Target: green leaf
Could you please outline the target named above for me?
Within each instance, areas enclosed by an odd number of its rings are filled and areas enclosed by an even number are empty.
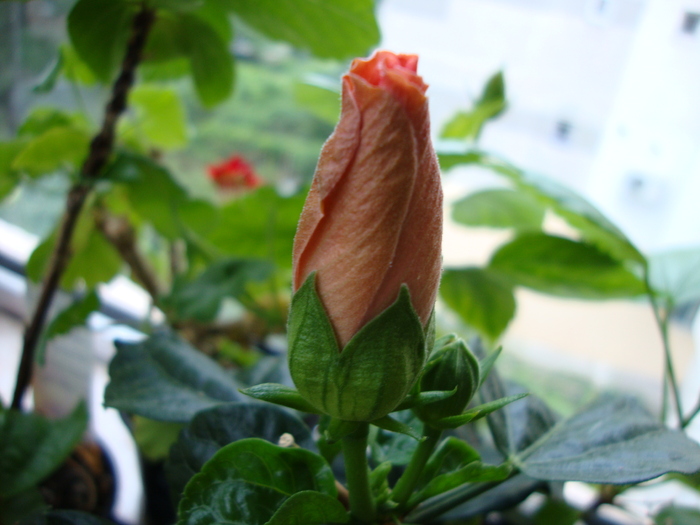
[[[673,306],[700,300],[700,248],[689,249],[669,251],[653,255],[649,259],[649,277],[652,288],[670,299]]]
[[[470,422],[475,421],[487,415],[527,396],[527,392],[497,399],[473,408],[459,415],[445,417],[431,422],[432,425],[442,429],[453,429]]]
[[[480,99],[475,104],[470,112],[458,112],[444,127],[441,133],[441,138],[447,138],[477,140],[486,121],[497,117],[505,110],[506,106],[504,81],[502,72],[498,72],[490,78],[485,86]]]
[[[500,247],[492,257],[488,267],[508,277],[518,284],[545,293],[567,297],[602,299],[624,297],[634,297],[645,293],[645,287],[642,281],[626,268],[623,263],[598,249],[595,245],[540,233],[518,235],[513,241]]]
[[[132,416],[132,433],[139,450],[144,457],[153,462],[161,461],[168,457],[170,448],[177,440],[183,425],[180,423],[176,423],[157,421],[137,416]]]
[[[421,490],[410,498],[408,504],[409,507],[414,507],[419,503],[429,498],[443,493],[456,488],[467,483],[500,481],[506,479],[510,474],[512,470],[511,466],[507,464],[499,465],[488,465],[476,460],[453,472],[439,475],[428,482],[425,488]]]
[[[334,125],[338,120],[340,112],[340,94],[337,87],[333,89],[309,81],[296,83],[294,87],[294,94],[296,103],[308,110],[317,117],[326,122]]]
[[[67,126],[51,128],[29,142],[15,158],[12,164],[12,169],[26,172],[30,176],[36,177],[54,172],[61,169],[77,170],[87,155],[90,138],[86,131]]]
[[[59,50],[56,57],[43,75],[43,76],[32,88],[32,93],[41,94],[49,93],[54,89],[55,85],[59,78],[63,67],[63,57]]]
[[[17,141],[5,142],[0,143],[0,201],[13,191],[20,181],[19,172],[12,167],[15,157],[24,149],[24,145],[22,141],[16,140]]]
[[[29,519],[22,521],[22,525],[113,525],[113,522],[95,515],[75,510],[54,509],[43,514],[37,515]]]
[[[170,456],[166,464],[166,475],[174,495],[179,496],[187,483],[219,449],[231,443],[251,437],[260,438],[276,444],[283,433],[291,434],[298,445],[307,448],[313,448],[313,440],[307,426],[298,418],[287,411],[273,405],[240,403],[228,403],[198,412],[189,424],[182,430],[177,441],[170,450]]]
[[[224,298],[229,297],[237,298],[246,292],[246,285],[251,281],[261,281],[269,277],[273,271],[273,267],[268,261],[225,258],[211,264],[198,276],[191,282],[176,282],[170,295],[164,299],[165,308],[170,310],[180,319],[194,319],[200,321],[207,322],[214,319]]]
[[[453,208],[452,215],[453,220],[461,224],[475,227],[514,228],[520,231],[541,229],[544,217],[545,209],[540,203],[527,193],[506,189],[490,189],[471,194],[455,203]]]
[[[131,19],[135,11],[135,5],[125,0],[78,0],[68,16],[67,25],[70,38],[72,45],[80,57],[102,83],[109,82],[125,54]]]
[[[370,0],[226,0],[226,5],[248,25],[273,39],[286,41],[296,47],[309,50],[318,57],[343,59],[365,56],[379,41],[379,29],[374,14],[374,3]]]
[[[371,422],[371,424],[388,431],[404,434],[420,442],[422,436],[416,429],[387,415]]]
[[[322,525],[329,522],[338,523],[346,523],[350,520],[348,513],[338,499],[313,491],[302,491],[294,494],[285,501],[265,525]]]
[[[570,506],[564,501],[555,499],[550,496],[538,510],[534,517],[534,525],[549,525],[555,523],[558,525],[573,525],[578,521],[581,516],[582,512]]]
[[[182,146],[186,143],[187,137],[185,115],[183,106],[180,99],[174,90],[150,85],[139,85],[130,92],[129,99],[130,106],[136,114],[136,118],[133,124],[139,132],[145,136],[149,143],[158,148],[170,149]]]
[[[427,391],[414,395],[412,394],[406,397],[402,403],[397,407],[396,411],[399,411],[417,407],[421,407],[447,399],[453,396],[457,391],[457,386],[455,388],[449,391]]]
[[[153,225],[159,233],[168,239],[173,240],[182,236],[182,224],[180,220],[180,210],[190,202],[187,193],[175,180],[169,171],[146,157],[128,153],[119,153],[105,174],[105,178],[124,185],[126,190],[130,207],[139,215]],[[152,198],[155,194],[159,198]]]
[[[191,14],[181,14],[180,19],[180,44],[189,60],[197,95],[204,106],[211,107],[223,101],[229,97],[233,89],[234,81],[234,60],[228,49],[228,43],[222,39],[216,29],[199,17]]]
[[[373,460],[378,463],[390,462],[394,465],[400,466],[408,464],[417,445],[416,440],[411,437],[404,434],[387,431],[375,427],[371,427],[371,436],[375,436],[370,441],[371,452]],[[410,409],[399,412],[392,413],[393,418],[398,420],[407,425],[412,426],[419,426],[421,422]]]
[[[60,48],[63,75],[71,82],[92,86],[98,82],[98,79],[92,70],[81,58],[73,47],[68,44],[63,44]]]
[[[37,517],[38,513],[48,510],[48,506],[45,502],[42,494],[39,488],[32,487],[19,493],[7,498],[0,497],[0,523],[6,524],[39,525],[43,525],[43,523],[37,523]]]
[[[516,464],[524,473],[533,478],[554,481],[577,481],[620,484],[637,483],[671,472],[690,474],[700,470],[700,446],[681,432],[668,429],[647,412],[637,400],[629,396],[603,395],[576,414],[551,429],[535,443],[519,454]]]
[[[437,449],[433,452],[425,466],[419,482],[419,487],[423,487],[434,478],[439,475],[456,471],[472,463],[481,459],[477,451],[465,442],[455,437],[450,436],[441,442]]]
[[[263,401],[309,413],[317,414],[321,413],[300,395],[297,390],[284,385],[272,383],[265,383],[256,385],[240,391],[241,393],[258,400]]]
[[[55,337],[69,333],[73,328],[84,325],[92,312],[99,310],[100,306],[100,299],[94,289],[83,297],[74,302],[55,316],[46,329],[42,337],[38,351],[36,355],[37,362],[42,365],[44,364],[44,356],[45,344]]]
[[[20,126],[17,132],[18,136],[25,137],[37,137],[54,128],[70,128],[81,129],[87,131],[88,127],[88,123],[83,115],[79,113],[70,113],[51,107],[37,107],[32,110]]]
[[[71,290],[81,284],[91,289],[101,283],[108,282],[121,270],[122,259],[116,250],[102,235],[96,228],[89,207],[85,207],[79,218],[71,243],[72,256],[61,278],[61,287],[66,290]],[[56,241],[57,230],[41,242],[32,253],[26,267],[27,276],[36,283],[43,278]]]
[[[85,406],[81,402],[68,417],[57,420],[49,420],[36,414],[25,414],[12,409],[0,409],[0,498],[6,498],[19,494],[35,485],[48,475],[63,462],[83,436],[87,426],[88,415]]]
[[[357,431],[359,423],[352,421],[346,421],[335,418],[330,418],[330,420],[323,432],[323,436],[327,443],[334,444],[344,438]]]
[[[312,490],[333,498],[337,495],[333,473],[323,458],[303,449],[285,449],[256,438],[251,438],[232,443],[219,450],[188,483],[179,506],[179,525],[192,524],[203,525],[219,523],[237,523],[249,525],[264,525],[270,521],[276,512],[293,494],[308,490]]]
[[[504,331],[514,316],[516,308],[516,304],[511,283],[496,273],[486,268],[471,267],[459,269],[446,269],[443,273],[440,289],[440,296],[450,308],[454,310],[466,324],[474,328],[491,340],[497,339]]]
[[[105,389],[105,405],[158,421],[187,422],[199,411],[226,402],[239,400],[238,386],[227,372],[212,360],[175,335],[168,333],[158,333],[140,343],[115,342],[118,351],[109,366],[110,382]]]
[[[672,504],[665,507],[658,512],[654,518],[655,525],[697,525],[700,521],[700,510],[695,508],[678,506]]]
[[[378,505],[388,500],[391,494],[389,487],[388,477],[393,467],[392,462],[387,461],[380,464],[370,472],[370,488]]]
[[[248,195],[230,202],[222,208],[220,222],[217,228],[205,237],[224,253],[235,256],[263,258],[274,261],[276,265],[282,268],[290,268],[294,236],[305,198],[301,193],[291,197],[282,197],[272,187],[263,187]]]
[[[494,351],[490,353],[482,359],[480,361],[480,386],[485,381],[502,351],[502,347],[499,347]]]

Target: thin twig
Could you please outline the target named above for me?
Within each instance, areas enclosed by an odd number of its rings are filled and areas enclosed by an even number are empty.
[[[128,93],[134,81],[135,71],[141,57],[148,33],[155,19],[155,12],[144,5],[133,19],[131,34],[119,75],[113,85],[111,97],[106,107],[102,128],[91,142],[88,155],[81,169],[80,181],[73,186],[69,192],[59,232],[38,302],[31,320],[25,329],[22,355],[11,407],[20,410],[24,394],[31,381],[35,349],[39,340],[50,307],[61,278],[71,256],[70,244],[77,221],[86,199],[90,193],[92,184],[98,177],[111,155],[113,148],[116,124],[119,118],[126,108]]]
[[[136,233],[133,227],[126,218],[109,214],[104,208],[96,208],[94,213],[95,223],[103,235],[114,247],[129,267],[135,280],[140,283],[149,294],[154,305],[158,305],[162,288],[154,270],[138,250],[136,244]]]

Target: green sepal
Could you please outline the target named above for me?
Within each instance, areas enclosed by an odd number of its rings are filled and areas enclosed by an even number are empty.
[[[457,339],[441,348],[433,353],[423,372],[419,383],[421,391],[444,391],[456,388],[457,390],[455,394],[446,399],[432,403],[428,406],[417,406],[413,410],[420,419],[427,423],[452,416],[460,415],[467,406],[478,389],[480,380],[480,368],[478,360],[462,339]]]
[[[385,461],[377,466],[375,469],[370,472],[369,481],[370,479],[370,488],[376,503],[380,505],[386,502],[390,497],[391,493],[389,486],[388,477],[393,467],[392,463],[389,461]]]
[[[264,383],[245,389],[239,389],[239,392],[255,399],[294,409],[300,411],[315,414],[322,414],[319,410],[314,407],[293,388],[281,384],[273,383]]]
[[[386,415],[396,408],[409,392],[418,377],[425,362],[427,338],[431,338],[430,321],[425,331],[411,303],[408,287],[402,286],[396,301],[362,328],[340,352],[332,326],[318,295],[315,284],[315,273],[312,273],[293,296],[289,324],[289,362],[291,375],[300,394],[315,407],[324,413],[345,421],[373,421]]]
[[[480,362],[480,373],[479,386],[481,386],[486,378],[487,378],[496,361],[500,355],[503,347],[500,347],[483,358]]]
[[[529,395],[528,393],[523,393],[498,399],[488,403],[480,405],[462,414],[443,418],[435,420],[431,420],[429,424],[434,427],[440,429],[455,429],[465,424],[479,419],[513,402],[523,398]]]
[[[403,402],[394,410],[394,412],[413,408],[419,406],[423,406],[449,398],[457,392],[457,386],[451,390],[447,391],[431,391],[421,392],[418,394],[411,394],[405,398]]]
[[[399,433],[407,435],[419,441],[422,439],[422,435],[410,426],[395,419],[387,415],[371,422],[371,424],[388,431]]]
[[[331,418],[329,423],[323,434],[324,437],[329,444],[335,443],[341,439],[353,433],[358,429],[359,423],[352,421],[346,421],[335,418]]]

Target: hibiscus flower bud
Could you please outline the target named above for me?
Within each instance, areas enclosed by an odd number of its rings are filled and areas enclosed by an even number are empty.
[[[300,394],[321,410],[344,420],[368,420],[386,415],[405,397],[424,365],[429,337],[426,333],[438,289],[441,270],[442,200],[439,167],[430,139],[426,85],[416,73],[417,57],[380,51],[367,60],[356,59],[342,81],[342,109],[339,124],[322,149],[317,169],[299,222],[293,250],[293,285],[296,292],[290,317],[290,371]],[[326,331],[313,326],[314,322],[329,325]],[[317,310],[317,301],[322,306],[323,316]]]
[[[295,237],[293,263],[294,290],[298,290],[311,272],[316,271],[318,291],[342,347],[366,324],[393,303],[397,299],[402,283],[407,285],[413,306],[425,325],[434,306],[441,270],[442,196],[438,163],[430,139],[426,85],[416,73],[418,57],[381,51],[367,60],[356,59],[343,79],[342,112],[337,128],[324,146]]]
[[[239,155],[234,155],[220,163],[208,166],[208,173],[211,180],[222,190],[234,190],[238,191],[242,190],[255,189],[263,184],[262,180],[253,169],[252,165]]]

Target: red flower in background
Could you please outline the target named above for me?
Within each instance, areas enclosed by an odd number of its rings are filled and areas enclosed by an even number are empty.
[[[263,181],[255,172],[252,166],[241,155],[235,155],[219,163],[208,166],[208,174],[212,181],[221,189],[231,189],[235,190],[246,189],[253,189],[262,185]]]

